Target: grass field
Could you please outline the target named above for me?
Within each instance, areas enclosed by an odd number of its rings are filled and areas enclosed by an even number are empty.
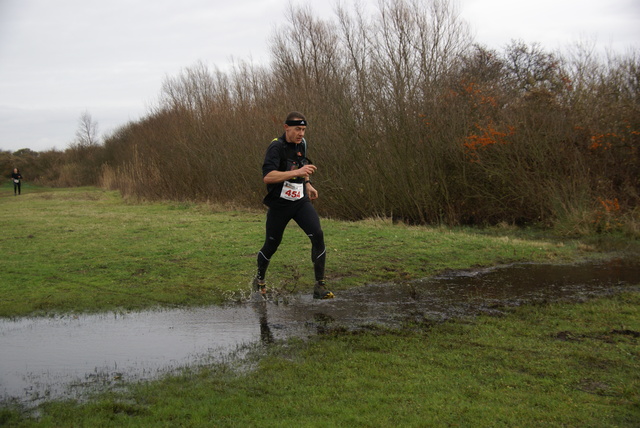
[[[128,391],[98,395],[86,403],[50,402],[33,412],[8,406],[0,410],[1,426],[537,426],[638,426],[640,422],[640,295],[631,293],[573,304],[555,303],[506,309],[503,317],[485,316],[432,325],[415,325],[399,331],[372,327],[368,332],[350,333],[338,330],[306,341],[292,340],[258,350],[244,360],[192,369],[181,375],[130,386]],[[94,189],[30,189],[16,198],[3,186],[0,195],[3,256],[0,260],[0,316],[45,315],[54,312],[91,312],[164,306],[190,306],[214,304],[247,296],[256,253],[262,243],[264,213],[185,203],[126,203],[116,193]],[[600,237],[562,241],[536,232],[508,228],[480,230],[413,227],[378,219],[352,223],[323,219],[329,254],[327,268],[330,282],[335,291],[372,282],[410,280],[442,271],[520,261],[558,262],[608,256],[600,248],[636,249],[637,243]],[[273,285],[292,291],[311,292],[312,276],[307,238],[292,225],[274,259],[268,276]]]
[[[3,256],[0,260],[0,281],[3,285],[3,298],[0,302],[0,317],[75,311],[101,311],[119,308],[138,309],[156,306],[186,306],[216,304],[228,299],[240,299],[249,292],[249,284],[255,270],[255,258],[264,238],[264,211],[257,209],[253,212],[184,203],[128,204],[116,193],[91,188],[31,191],[15,198],[4,188],[0,216],[3,232],[2,238]],[[382,219],[354,222],[346,222],[323,219],[327,245],[327,273],[329,282],[334,291],[371,282],[407,280],[431,275],[446,269],[459,269],[520,261],[569,261],[598,255],[592,246],[576,240],[543,239],[534,235],[519,235],[512,229],[485,231],[405,226]],[[271,286],[292,291],[311,290],[313,278],[308,239],[293,222],[286,231],[284,241],[272,261],[268,277]]]

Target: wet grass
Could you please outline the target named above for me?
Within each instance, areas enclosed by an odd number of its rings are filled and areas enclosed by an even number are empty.
[[[69,402],[48,403],[40,408],[36,417],[17,410],[0,410],[0,421],[10,426],[229,426],[479,426],[602,426],[635,427],[640,421],[640,293],[594,299],[577,304],[557,303],[505,309],[507,315],[499,317],[485,316],[439,324],[415,326],[399,331],[372,328],[357,332],[335,330],[305,342],[289,341],[257,352],[244,363],[253,365],[251,370],[240,370],[231,363],[211,366],[161,380],[132,386],[128,392],[101,394],[85,404]]]
[[[217,207],[184,203],[133,204],[124,202],[117,193],[92,188],[70,189],[32,189],[16,198],[5,185],[0,191],[3,255],[0,259],[0,316],[45,315],[54,312],[91,312],[121,309],[142,309],[157,306],[189,306],[215,304],[231,299],[242,299],[249,291],[249,282],[255,270],[255,256],[263,241],[264,211],[238,211]],[[489,233],[463,229],[416,227],[393,223],[384,219],[350,222],[323,219],[328,253],[327,274],[333,291],[371,282],[408,280],[428,276],[446,269],[457,269],[521,261],[566,261],[599,255],[592,246],[579,241],[541,238],[532,233],[519,237],[506,229]],[[268,278],[271,286],[297,292],[311,290],[313,279],[307,238],[293,222],[286,231],[283,244],[272,260]]]

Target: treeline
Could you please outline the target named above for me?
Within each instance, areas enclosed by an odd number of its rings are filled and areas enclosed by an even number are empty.
[[[158,105],[142,120],[124,126],[106,139],[93,170],[99,172],[100,184],[138,198],[230,202],[243,206],[259,206],[264,191],[259,168],[268,142],[282,132],[282,120],[289,110],[300,110],[308,116],[309,158],[319,166],[314,181],[322,196],[315,205],[323,215],[344,219],[384,216],[419,224],[544,224],[569,233],[624,228],[638,234],[640,189],[640,58],[636,50],[624,55],[597,56],[589,46],[575,46],[565,54],[545,52],[541,47],[514,41],[500,52],[475,44],[449,1],[385,0],[374,14],[360,9],[339,9],[332,20],[317,19],[309,8],[290,8],[287,24],[277,29],[271,41],[271,66],[257,67],[240,61],[230,72],[215,71],[200,63],[165,81]]]
[[[97,185],[101,178],[101,167],[106,162],[107,150],[101,143],[97,134],[99,125],[92,118],[89,112],[83,112],[80,117],[75,139],[65,151],[50,150],[42,152],[37,152],[27,148],[13,152],[0,150],[0,170],[3,176],[9,179],[14,168],[19,168],[25,181],[35,184],[56,187],[75,187],[89,185]]]
[[[101,166],[106,160],[106,151],[103,145],[87,146],[73,144],[66,151],[51,150],[39,152],[28,149],[21,149],[15,152],[7,151],[0,151],[0,170],[4,179],[8,181],[14,168],[19,168],[24,178],[24,181],[32,184],[55,187],[74,187],[92,185],[98,185],[101,178]]]

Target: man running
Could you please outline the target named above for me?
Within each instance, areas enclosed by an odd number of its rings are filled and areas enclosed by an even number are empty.
[[[310,177],[317,169],[306,157],[306,143],[304,139],[307,123],[305,116],[298,112],[290,112],[285,121],[283,135],[272,141],[267,150],[262,168],[264,181],[267,185],[267,194],[263,201],[268,208],[266,219],[266,236],[264,244],[257,256],[257,273],[253,283],[255,290],[265,297],[267,290],[265,276],[271,258],[280,245],[285,228],[292,218],[308,236],[312,244],[311,253],[316,283],[314,289],[313,297],[317,299],[334,298],[333,292],[327,290],[324,277],[326,250],[319,217],[311,202],[318,197],[318,192],[312,185]]]

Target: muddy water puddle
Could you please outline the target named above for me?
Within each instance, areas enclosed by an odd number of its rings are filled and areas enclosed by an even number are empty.
[[[334,327],[353,329],[372,324],[396,327],[426,320],[430,322],[500,310],[500,306],[559,299],[579,299],[593,295],[620,291],[640,284],[640,261],[615,260],[596,264],[558,265],[519,264],[488,269],[448,272],[439,276],[400,285],[371,285],[339,292],[337,298],[325,301],[313,300],[309,294],[291,296],[286,302],[253,302],[216,307],[39,318],[0,320],[0,400],[34,404],[50,399],[79,398],[88,392],[117,387],[132,381],[153,379],[186,367],[221,361],[245,349],[292,337],[307,337]]]

